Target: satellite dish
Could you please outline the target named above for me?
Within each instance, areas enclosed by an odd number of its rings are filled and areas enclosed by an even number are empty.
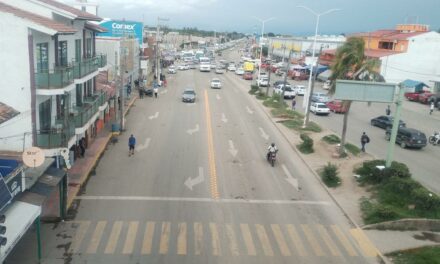
[[[32,147],[27,149],[23,152],[22,157],[23,161],[26,166],[34,168],[38,167],[42,165],[45,159],[45,155],[43,150],[37,147]]]

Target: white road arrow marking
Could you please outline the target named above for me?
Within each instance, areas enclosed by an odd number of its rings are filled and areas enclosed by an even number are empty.
[[[196,127],[193,129],[191,129],[187,130],[187,133],[191,135],[194,133],[199,131],[199,124],[196,124]]]
[[[149,116],[149,118],[150,120],[158,118],[159,114],[159,112],[156,112],[155,115]]]
[[[253,112],[247,105],[246,107],[247,111],[249,114],[253,114]]]
[[[165,94],[169,91],[166,89],[165,89],[161,91],[160,94]]]
[[[298,191],[299,187],[298,186],[298,180],[291,175],[287,168],[284,164],[282,164],[282,168],[284,171],[287,177],[287,178],[284,179],[289,183]]]
[[[221,119],[225,124],[226,122],[227,124],[228,120],[225,115],[226,114],[222,113],[222,119]]]
[[[145,142],[144,143],[144,144],[137,145],[139,146],[136,149],[137,152],[139,152],[143,150],[148,148],[151,140],[150,138],[146,138]]]
[[[217,101],[218,100],[222,99],[221,98],[220,95],[216,94]]]
[[[229,151],[233,157],[237,157],[236,156],[238,152],[238,150],[236,149],[232,140],[229,140]]]
[[[261,133],[261,136],[266,140],[270,139],[269,138],[269,134],[268,136],[263,129],[263,128],[260,127],[259,129]]]
[[[199,167],[199,175],[195,178],[193,179],[192,180],[190,176],[188,179],[186,179],[184,183],[186,187],[187,187],[192,191],[194,186],[203,182],[204,180],[203,168],[201,167]]]

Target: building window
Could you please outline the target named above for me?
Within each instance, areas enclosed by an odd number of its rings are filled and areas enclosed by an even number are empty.
[[[68,65],[67,48],[67,41],[59,41],[58,44],[58,54],[59,66],[64,66],[64,67]]]
[[[49,97],[49,99],[39,104],[39,114],[40,132],[46,132],[50,130],[51,126],[51,100]]]
[[[80,62],[81,60],[81,39],[76,39],[75,42],[75,60],[76,62]]]
[[[393,42],[386,42],[382,41],[380,42],[379,43],[379,49],[393,50],[394,44]]]
[[[82,84],[76,84],[76,104],[77,106],[81,106],[83,105],[82,96]]]
[[[47,72],[48,70],[48,54],[49,56],[48,47],[48,43],[41,43],[37,44],[36,52],[37,72]]]
[[[87,38],[86,41],[86,52],[87,58],[91,58],[92,56],[92,40],[91,38]]]

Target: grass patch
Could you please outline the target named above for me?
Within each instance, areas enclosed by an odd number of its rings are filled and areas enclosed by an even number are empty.
[[[248,93],[254,95],[258,92],[259,92],[259,87],[256,85],[251,85],[251,88]]]
[[[333,188],[338,186],[341,184],[341,180],[339,176],[338,175],[338,170],[336,165],[329,162],[328,164],[324,166],[320,173],[321,178],[326,185]]]
[[[332,134],[333,135],[327,135],[322,138],[323,141],[331,145],[333,145],[337,144],[341,142],[340,138],[336,135]]]
[[[352,154],[356,156],[361,152],[360,148],[359,148],[356,146],[350,143],[346,143],[345,145],[345,149]]]
[[[406,218],[417,218],[440,219],[440,197],[424,188],[421,184],[411,178],[411,174],[405,164],[393,162],[390,167],[381,170],[375,167],[386,164],[384,160],[371,160],[363,163],[362,167],[356,169],[355,173],[361,176],[358,181],[365,185],[371,185],[372,195],[372,200],[364,199],[361,202],[361,208],[363,219],[366,224],[370,224]]]
[[[280,96],[276,94],[271,97],[268,97],[263,103],[266,107],[277,108],[286,108],[287,106],[287,104],[283,101],[282,101]]]
[[[393,259],[393,263],[398,264],[440,264],[440,247],[430,246],[426,246],[428,247],[424,247],[395,252],[387,255]]]
[[[304,154],[309,154],[314,152],[313,145],[313,139],[308,136],[307,134],[303,133],[299,135],[302,141],[303,139],[303,142],[302,143],[297,145],[298,149]]]
[[[301,119],[295,119],[291,120],[287,120],[282,122],[280,122],[284,125],[289,128],[302,132],[321,132],[322,130],[317,124],[313,122],[309,122],[309,124],[307,127],[303,128],[303,120]]]
[[[304,116],[300,113],[287,108],[275,108],[271,110],[272,117],[273,116],[278,118],[295,119],[302,119],[303,117]]]
[[[270,97],[266,96],[267,95],[263,92],[260,91],[256,93],[256,98],[259,100],[266,100]]]

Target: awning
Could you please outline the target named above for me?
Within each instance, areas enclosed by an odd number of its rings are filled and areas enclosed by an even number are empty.
[[[29,191],[30,192],[45,196],[47,197],[51,195],[52,191],[57,187],[59,183],[66,174],[67,173],[63,170],[51,167],[45,171],[45,172],[32,187]]]
[[[4,263],[3,262],[14,247],[19,241],[22,236],[26,233],[29,228],[34,222],[37,217],[41,214],[41,207],[27,203],[18,201],[15,201],[6,211],[4,214],[5,216],[5,222],[6,230],[5,237],[7,238],[7,242],[5,246],[0,247],[0,263]]]

